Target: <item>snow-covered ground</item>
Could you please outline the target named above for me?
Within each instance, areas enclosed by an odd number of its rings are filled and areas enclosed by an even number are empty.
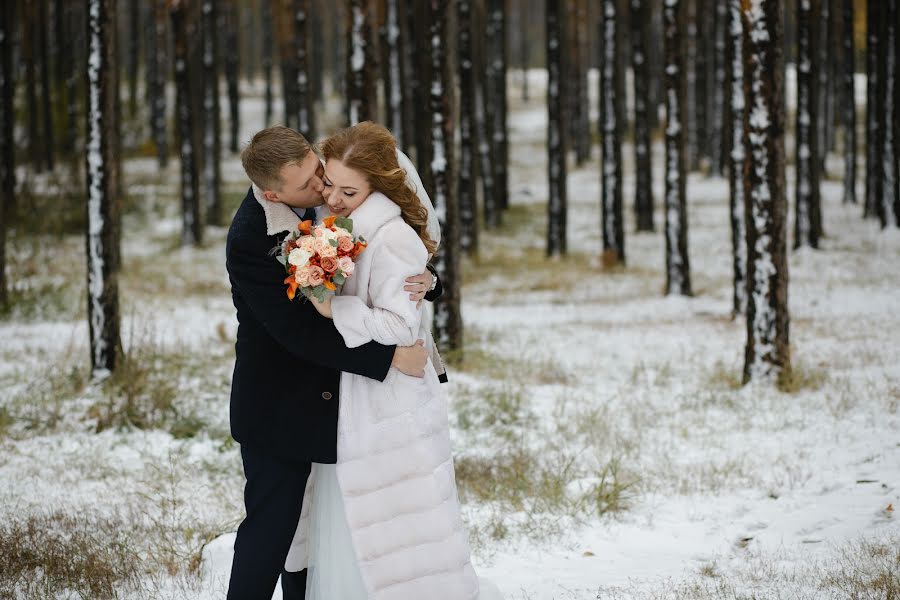
[[[695,298],[664,297],[664,247],[661,233],[634,235],[632,146],[625,146],[626,269],[601,269],[598,157],[569,173],[569,258],[551,263],[542,258],[546,216],[546,117],[539,76],[531,78],[532,102],[523,106],[514,86],[511,99],[511,210],[501,231],[482,235],[482,258],[466,262],[463,309],[468,347],[448,386],[458,475],[479,574],[496,582],[508,597],[533,600],[615,598],[848,598],[859,585],[864,597],[879,598],[878,576],[900,587],[900,530],[893,510],[900,502],[900,234],[862,220],[860,206],[842,206],[839,172],[823,183],[824,238],[821,250],[792,252],[789,264],[792,360],[799,377],[791,392],[740,386],[745,324],[731,318],[731,269],[727,181],[693,174],[688,183],[690,257]],[[242,515],[242,476],[238,451],[228,436],[228,392],[235,324],[224,267],[224,229],[211,229],[203,249],[177,249],[176,165],[159,174],[150,158],[128,161],[125,174],[135,197],[124,227],[123,339],[133,363],[127,380],[100,387],[84,383],[87,331],[83,315],[83,241],[78,235],[50,244],[17,237],[10,251],[11,279],[39,308],[19,306],[0,325],[0,548],[59,543],[74,552],[116,547],[112,555],[140,566],[115,579],[122,598],[222,598],[227,580],[232,534]],[[234,157],[225,161],[226,191],[233,204],[247,185]],[[244,140],[261,125],[259,97],[244,101]],[[33,575],[18,583],[21,597],[47,597]],[[655,203],[662,201],[661,146],[655,155]]]

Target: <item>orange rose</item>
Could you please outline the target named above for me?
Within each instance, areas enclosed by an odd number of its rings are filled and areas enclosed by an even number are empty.
[[[330,274],[335,272],[338,266],[338,260],[334,257],[322,257],[321,262],[321,267],[326,273]]]

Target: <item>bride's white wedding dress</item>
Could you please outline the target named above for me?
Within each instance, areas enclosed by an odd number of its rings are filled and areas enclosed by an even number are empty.
[[[429,362],[424,379],[411,378],[391,369],[383,383],[348,373],[342,373],[338,430],[338,464],[313,466],[297,533],[286,567],[289,571],[308,567],[306,600],[501,600],[497,587],[475,576],[460,513],[450,448],[447,406],[434,368]],[[354,234],[362,234],[370,243],[340,295],[331,300],[335,325],[351,348],[374,340],[384,344],[410,345],[428,331],[421,324],[422,313],[402,290],[405,277],[422,272],[427,255],[417,235],[401,219],[398,206],[376,191],[353,214]]]

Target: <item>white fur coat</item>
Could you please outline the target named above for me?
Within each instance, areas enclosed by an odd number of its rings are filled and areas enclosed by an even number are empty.
[[[469,600],[478,597],[479,585],[470,561],[470,553],[459,509],[450,445],[447,404],[433,366],[429,362],[424,379],[409,377],[392,368],[383,383],[347,372],[341,375],[337,475],[344,499],[348,521],[366,589],[373,600],[406,600],[421,599]],[[410,345],[423,336],[422,312],[403,290],[404,278],[423,272],[427,257],[426,249],[416,233],[401,219],[399,207],[383,195],[374,191],[352,215],[355,235],[363,235],[370,244],[356,262],[355,272],[332,303],[335,325],[350,348],[374,341],[385,344]],[[289,572],[306,568],[309,501],[315,493],[315,484],[310,477],[300,522],[286,565]]]

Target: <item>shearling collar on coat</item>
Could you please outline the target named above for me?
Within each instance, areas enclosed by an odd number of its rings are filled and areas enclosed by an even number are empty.
[[[278,202],[269,201],[264,196],[264,192],[256,184],[252,184],[252,189],[254,196],[264,210],[266,221],[267,231],[267,235],[273,236],[283,232],[289,232],[294,230],[301,220],[288,205]]]

